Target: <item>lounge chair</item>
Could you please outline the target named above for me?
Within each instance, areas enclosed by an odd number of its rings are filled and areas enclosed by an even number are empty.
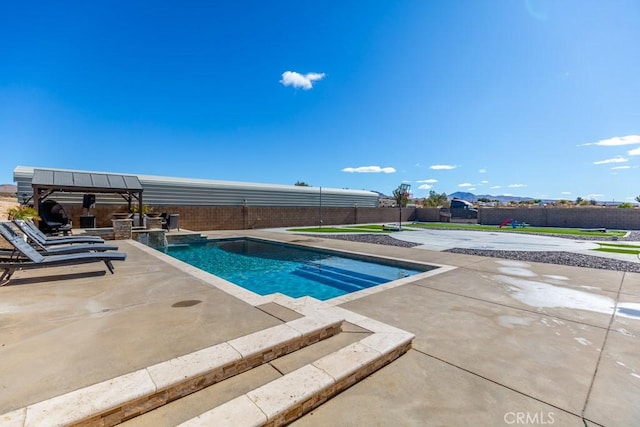
[[[14,220],[14,223],[19,227],[22,232],[37,241],[44,246],[67,244],[84,243],[92,244],[99,243],[104,243],[104,239],[98,236],[70,236],[50,237],[45,235],[33,222],[26,220]],[[26,234],[28,229],[32,234]]]
[[[6,232],[6,227],[0,227],[0,232],[11,245],[15,248],[17,256],[7,259],[0,259],[0,270],[4,270],[0,278],[0,286],[6,284],[14,273],[19,270],[66,266],[98,262],[104,262],[107,267],[112,274],[114,273],[114,268],[111,261],[124,261],[127,254],[119,252],[89,252],[70,254],[45,256],[38,252],[26,242],[16,233],[10,233]]]
[[[88,252],[102,252],[111,250],[115,251],[119,250],[117,246],[98,243],[90,244],[77,244],[59,245],[51,247],[42,244],[32,236],[32,230],[26,226],[21,230],[37,251],[44,255],[55,255]],[[5,239],[21,237],[9,221],[5,222],[0,222],[0,232]],[[2,253],[6,254],[7,251],[3,251]],[[15,252],[15,249],[9,252]]]

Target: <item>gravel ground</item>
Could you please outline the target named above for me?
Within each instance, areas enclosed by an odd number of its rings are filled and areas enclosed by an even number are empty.
[[[445,251],[446,252],[525,261],[547,263],[571,266],[640,273],[640,263],[617,260],[613,259],[567,252],[508,251],[486,250],[463,249],[456,248]],[[414,247],[420,245],[415,243],[401,241],[387,235],[371,234],[351,234],[349,235],[324,235],[320,237],[343,240],[403,247]],[[634,231],[620,240],[640,241],[640,232]],[[589,236],[579,236],[584,238],[570,237],[576,240],[603,240]],[[554,235],[554,237],[566,237],[568,236]]]
[[[15,196],[14,198],[4,197],[0,197],[0,220],[6,220],[7,218],[7,213],[8,209],[19,206],[17,202]]]

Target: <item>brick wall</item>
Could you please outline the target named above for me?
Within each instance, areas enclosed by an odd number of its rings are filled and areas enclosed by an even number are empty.
[[[318,226],[320,218],[320,209],[315,207],[264,207],[240,206],[234,207],[202,206],[153,206],[154,212],[180,213],[180,228],[197,231],[212,230],[223,230],[304,226]],[[600,228],[640,230],[640,209],[628,209],[597,207],[560,208],[530,207],[532,208],[479,208],[478,224],[497,225],[509,218],[537,226],[588,228]],[[399,210],[395,208],[327,208],[322,209],[322,225],[376,223],[397,223],[399,218]],[[441,220],[439,208],[411,208],[402,208],[402,221],[412,221],[435,222]],[[91,211],[96,217],[97,227],[112,227],[111,218],[112,213],[126,211],[126,204],[121,206],[99,205]],[[73,220],[74,226],[79,227],[82,210],[81,206],[64,206],[66,212]]]
[[[627,209],[608,207],[587,207],[565,208],[531,207],[533,208],[480,208],[478,222],[487,225],[497,225],[507,219],[512,219],[525,222],[534,226],[585,228],[601,228],[635,230],[640,230],[640,209],[634,208]]]
[[[443,221],[440,214],[441,210],[440,208],[416,208],[415,221],[426,222],[436,222]]]
[[[321,209],[314,207],[263,207],[241,206],[233,207],[223,206],[154,206],[153,211],[180,215],[180,227],[194,231],[251,229],[298,226],[319,226],[321,216],[323,225],[354,224],[384,222],[397,222],[399,218],[399,210],[395,208],[344,208],[328,207]],[[112,227],[112,213],[117,212],[126,212],[126,205],[119,206],[98,206],[90,211],[96,218],[96,227]],[[72,219],[75,227],[79,227],[82,208],[78,206],[64,206],[65,211]],[[402,221],[412,221],[415,217],[415,208],[403,208],[402,213]]]

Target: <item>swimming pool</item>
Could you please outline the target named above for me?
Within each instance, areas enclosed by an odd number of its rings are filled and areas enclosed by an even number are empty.
[[[205,244],[182,245],[170,246],[165,250],[168,255],[215,275],[260,295],[267,295],[278,292],[295,298],[305,296],[309,296],[322,300],[326,300],[432,270],[435,266],[389,265],[390,262],[355,259],[347,254],[310,249],[298,246],[246,238],[213,240]]]

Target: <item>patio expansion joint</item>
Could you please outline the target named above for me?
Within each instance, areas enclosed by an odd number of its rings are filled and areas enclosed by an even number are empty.
[[[599,353],[598,358],[596,363],[596,367],[592,376],[583,408],[581,415],[584,420],[585,415],[590,398],[598,371],[599,370],[604,350],[607,344],[612,325],[615,319],[624,280],[627,274],[625,271],[620,281],[619,287],[616,295],[615,302],[609,322],[605,332],[605,335],[601,349]]]
[[[518,307],[507,304],[484,299],[442,289],[434,288],[428,285],[422,285],[413,283],[412,285],[419,286],[423,288],[460,297],[467,298],[472,300],[512,309],[522,311],[540,316],[543,316],[557,319],[573,323],[587,326],[605,331],[609,330],[613,317],[610,321],[608,327],[593,324],[546,313],[542,313],[531,309],[527,309],[522,307]],[[616,299],[616,308],[617,306],[620,293],[618,292]],[[615,308],[613,312],[615,314]]]
[[[425,356],[433,359],[481,379],[492,383],[506,389],[528,398],[544,404],[557,409],[562,412],[581,418],[584,422],[584,419],[582,415],[570,411],[536,397],[530,395],[512,387],[487,377],[443,359],[439,357],[417,349],[413,347],[413,350]]]

